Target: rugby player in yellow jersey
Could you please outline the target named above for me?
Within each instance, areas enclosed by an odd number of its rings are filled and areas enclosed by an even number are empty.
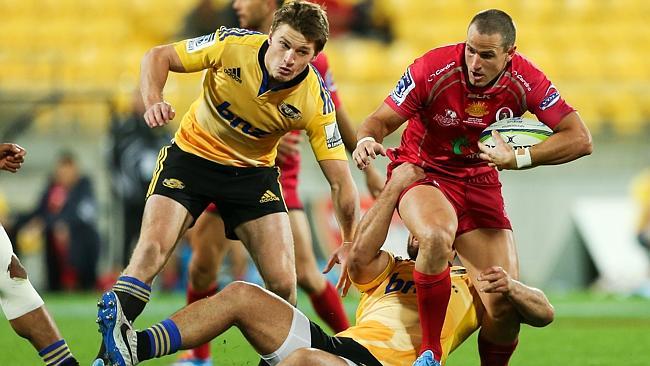
[[[285,5],[276,12],[269,35],[238,29],[221,28],[213,34],[153,48],[143,58],[141,68],[141,90],[146,108],[145,121],[151,127],[163,126],[175,117],[175,110],[163,99],[163,89],[169,72],[195,72],[206,70],[201,94],[183,118],[172,144],[161,150],[147,197],[140,237],[127,267],[112,289],[103,295],[98,304],[98,321],[105,340],[111,340],[107,335],[121,333],[115,322],[133,321],[143,310],[149,299],[152,281],[162,268],[179,239],[210,202],[214,202],[219,208],[228,238],[241,240],[247,248],[265,282],[267,288],[292,304],[296,304],[296,274],[291,230],[274,163],[278,141],[287,131],[304,129],[321,168],[331,187],[332,197],[343,240],[351,242],[358,217],[358,195],[349,170],[330,95],[322,80],[309,64],[323,48],[328,38],[328,22],[324,11],[317,4],[294,2]],[[110,358],[117,351],[115,343],[106,343],[98,356],[107,355],[111,364],[124,365],[128,360]]]
[[[291,304],[259,286],[238,281],[230,284],[217,294],[190,304],[167,319],[143,331],[134,331],[127,322],[120,322],[125,334],[104,334],[106,343],[114,343],[128,362],[122,365],[134,365],[149,359],[173,353],[180,349],[188,349],[218,336],[233,326],[237,327],[267,364],[290,366],[306,365],[349,366],[410,366],[417,356],[421,335],[413,275],[414,259],[402,260],[380,249],[387,235],[388,227],[400,193],[406,187],[424,177],[423,170],[406,162],[396,168],[391,179],[373,206],[364,216],[359,225],[349,256],[349,275],[362,294],[356,316],[356,324],[335,336],[329,336]],[[462,267],[452,267],[452,291],[442,333],[443,360],[479,326],[484,309],[477,293]],[[522,322],[535,326],[545,326],[553,320],[554,310],[542,291],[519,283],[499,267],[491,267],[479,275],[480,291],[501,294],[511,302],[520,315]],[[410,239],[409,244],[409,256],[417,256],[417,241]]]

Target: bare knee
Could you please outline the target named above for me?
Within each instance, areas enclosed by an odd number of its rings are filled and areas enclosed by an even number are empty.
[[[499,325],[499,327],[508,328],[519,328],[520,320],[519,314],[516,309],[505,297],[501,297],[498,301],[495,301],[489,304],[487,310],[487,314],[490,318],[492,322]]]
[[[450,259],[452,251],[452,245],[455,237],[455,233],[450,227],[436,226],[432,226],[416,232],[415,236],[418,240],[420,254],[424,254],[438,262],[446,262]]]
[[[272,292],[294,305],[295,305],[296,301],[296,284],[295,277],[291,276],[287,276],[286,278],[283,277],[281,278],[265,281],[267,289]]]
[[[278,365],[285,366],[296,366],[309,364],[313,364],[311,361],[315,350],[308,348],[302,348],[294,351]]]
[[[299,287],[309,294],[315,293],[320,291],[324,288],[325,284],[325,279],[317,269],[307,265],[301,265],[297,264],[296,275],[297,273],[297,282]]]
[[[200,262],[192,260],[190,263],[189,274],[189,278],[191,285],[193,289],[199,291],[206,290],[212,286],[215,283],[217,275],[217,268],[210,264]]]
[[[13,255],[10,263],[8,267],[9,277],[13,279],[16,278],[23,279],[27,279],[27,273],[25,269],[22,265],[19,259],[14,255]]]

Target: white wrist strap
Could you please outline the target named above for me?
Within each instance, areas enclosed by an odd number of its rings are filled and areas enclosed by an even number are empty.
[[[369,141],[376,142],[374,138],[370,136],[366,136],[368,137],[364,137],[359,140],[358,140],[356,145],[357,147],[362,143],[366,141]]]
[[[529,147],[525,147],[527,148],[519,149],[515,150],[515,156],[517,169],[522,169],[528,167],[532,165],[532,160]]]

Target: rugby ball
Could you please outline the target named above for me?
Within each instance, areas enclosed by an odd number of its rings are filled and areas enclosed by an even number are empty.
[[[513,117],[496,121],[481,132],[479,141],[491,148],[495,146],[491,133],[494,130],[498,131],[505,142],[514,148],[523,148],[535,145],[547,139],[553,132],[550,128],[540,121],[532,119],[519,117]]]

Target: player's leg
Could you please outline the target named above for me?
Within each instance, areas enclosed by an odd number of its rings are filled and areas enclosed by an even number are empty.
[[[290,304],[271,292],[253,284],[237,281],[227,286],[217,294],[190,304],[167,319],[145,330],[134,332],[126,322],[120,325],[126,328],[124,334],[104,335],[117,345],[116,349],[126,361],[123,365],[128,365],[174,353],[180,349],[188,349],[217,337],[233,326],[237,326],[253,348],[266,359],[282,358],[295,348],[310,346],[310,324],[306,317]]]
[[[98,322],[102,333],[113,332],[116,322],[121,316],[132,323],[144,309],[149,300],[151,291],[151,284],[154,278],[162,269],[180,238],[190,225],[193,218],[183,205],[168,197],[155,194],[147,199],[144,211],[140,236],[128,265],[110,291],[104,294],[98,303]],[[102,344],[96,358],[104,357],[106,344]],[[114,313],[109,311],[115,301],[114,297],[119,300],[119,306]]]
[[[455,246],[461,260],[478,290],[484,284],[476,280],[478,275],[484,270],[492,266],[501,266],[516,280],[519,274],[518,258],[516,248],[511,230],[499,229],[476,229],[461,235],[456,239]],[[520,325],[520,320],[516,310],[508,300],[500,294],[489,294],[478,291],[485,308],[479,335],[479,351],[483,364],[496,365],[506,365],[516,346]]]
[[[244,245],[239,241],[230,240],[226,239],[229,241],[230,252],[229,250],[230,269],[232,280],[244,280],[246,277],[248,271],[248,267],[250,259],[249,255]]]
[[[188,232],[188,237],[192,250],[189,262],[189,277],[186,292],[187,305],[217,293],[217,274],[232,241],[225,238],[223,222],[219,216],[214,206],[209,206],[199,217],[193,227]],[[210,344],[205,343],[181,354],[174,366],[194,366],[199,365],[204,366],[211,365]]]
[[[441,190],[431,185],[416,185],[404,193],[399,205],[400,215],[405,225],[419,243],[419,250],[415,266],[414,275],[422,333],[423,334],[421,352],[429,350],[435,354],[436,360],[440,360],[442,353],[440,341],[440,336],[451,291],[451,282],[448,261],[450,257],[455,234],[458,223],[455,210]]]
[[[329,282],[318,268],[313,249],[312,239],[308,221],[304,211],[295,209],[288,212],[293,236],[295,250],[297,281],[299,287],[301,288],[309,295],[311,303],[319,317],[325,321],[331,329],[337,333],[348,328],[349,324],[341,299],[333,285]]]
[[[280,366],[301,366],[305,365],[316,366],[344,366],[357,365],[353,363],[350,363],[338,356],[325,351],[313,348],[302,348],[291,353],[288,357],[278,364]]]
[[[44,306],[41,298],[31,284],[26,271],[18,259],[13,253],[12,246],[4,229],[0,225],[0,307],[16,333],[30,342],[39,353],[46,365],[59,364],[63,366],[78,365],[56,325]]]
[[[290,222],[286,212],[276,212],[243,223],[235,228],[235,232],[247,248],[265,283],[266,288],[294,305],[296,304],[296,278],[294,250]]]

